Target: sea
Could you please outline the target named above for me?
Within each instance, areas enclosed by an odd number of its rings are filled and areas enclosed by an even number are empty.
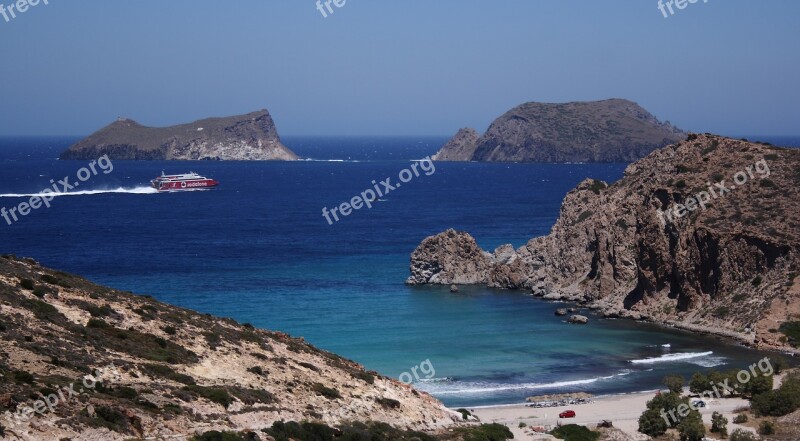
[[[292,162],[100,162],[92,172],[87,161],[58,161],[57,157],[76,137],[34,137],[0,138],[0,208],[10,209],[55,186],[62,192],[64,178],[75,188],[10,223],[0,217],[0,252],[32,257],[46,266],[84,276],[95,282],[139,294],[148,294],[168,303],[305,338],[310,343],[356,361],[384,375],[409,381],[453,407],[516,404],[533,395],[580,391],[602,396],[658,389],[662,378],[670,372],[690,377],[696,371],[743,368],[770,354],[745,348],[727,340],[623,320],[602,319],[583,309],[591,321],[584,326],[566,324],[553,310],[573,305],[544,301],[522,292],[465,286],[457,294],[438,286],[413,287],[403,284],[409,273],[409,256],[423,239],[449,228],[470,232],[487,251],[506,243],[519,247],[533,237],[547,234],[557,218],[563,196],[587,176],[612,182],[621,178],[626,164],[429,163],[421,160],[438,151],[447,137],[286,137],[283,142],[307,160]],[[195,172],[221,181],[220,187],[210,191],[157,194],[147,184],[161,173]],[[375,187],[383,190],[374,202],[328,223],[323,213]],[[749,137],[779,145],[800,146],[800,138]],[[394,189],[383,193],[386,178]]]

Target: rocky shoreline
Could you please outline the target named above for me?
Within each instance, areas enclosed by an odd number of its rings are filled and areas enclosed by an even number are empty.
[[[800,151],[706,134],[689,136],[685,141],[660,149],[627,167],[623,179],[611,184],[587,178],[565,197],[558,220],[549,235],[532,239],[519,249],[504,244],[492,252],[484,251],[468,233],[451,230],[426,238],[411,255],[409,284],[483,284],[491,287],[526,290],[543,299],[575,302],[597,311],[601,316],[633,319],[732,338],[750,346],[795,351],[787,337],[780,330],[783,324],[800,320],[800,170]],[[696,206],[698,195],[718,187],[719,182],[728,187],[700,209]],[[681,217],[672,214],[676,207],[683,207]]]

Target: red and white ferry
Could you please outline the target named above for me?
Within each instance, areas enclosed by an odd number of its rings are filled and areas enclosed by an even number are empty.
[[[151,181],[152,187],[161,192],[187,191],[212,188],[218,186],[219,182],[215,180],[201,176],[199,174],[192,172],[186,174],[172,175],[166,175],[162,171],[162,175]]]

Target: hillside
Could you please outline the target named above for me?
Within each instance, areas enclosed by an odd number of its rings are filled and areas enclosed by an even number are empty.
[[[308,421],[335,426],[343,422],[384,422],[398,429],[432,432],[453,425],[457,417],[434,398],[397,381],[363,369],[359,364],[315,348],[298,338],[163,304],[150,298],[95,285],[79,277],[43,268],[33,261],[4,255],[0,260],[0,437],[9,440],[78,440],[175,439],[211,431],[260,431],[278,421]],[[25,416],[26,409],[36,408],[36,401],[48,396],[57,402],[39,414]],[[103,381],[94,385],[93,373]],[[272,439],[261,432],[261,440]]]
[[[645,156],[654,150],[685,138],[684,133],[667,122],[663,123],[636,103],[620,98],[601,101],[556,104],[531,102],[515,107],[494,121],[483,136],[475,137],[478,133],[471,129],[463,129],[436,154],[435,159],[445,161],[549,162],[631,162]]]
[[[507,244],[490,253],[483,251],[469,234],[451,230],[425,239],[412,254],[410,284],[486,284],[496,287],[531,290],[534,295],[550,299],[573,300],[590,306],[606,316],[647,320],[698,331],[730,336],[755,346],[787,348],[800,342],[800,215],[800,151],[710,135],[690,135],[687,140],[661,149],[626,167],[623,179],[611,185],[588,178],[565,197],[559,217],[549,235],[532,239],[518,250]]]
[[[65,160],[79,159],[84,160],[95,159],[107,154],[111,160],[292,160],[299,159],[294,153],[282,144],[274,123],[268,111],[262,110],[245,115],[222,118],[211,118],[175,126],[160,128],[146,127],[130,119],[120,119],[76,143],[61,154],[60,159]]]

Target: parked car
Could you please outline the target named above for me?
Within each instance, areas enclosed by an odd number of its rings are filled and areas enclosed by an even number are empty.
[[[706,403],[705,402],[701,400],[698,400],[691,403],[694,408],[701,408],[706,407]]]
[[[563,412],[562,411],[559,415],[559,418],[572,418],[576,417],[576,415],[575,411],[571,410],[567,410]]]

